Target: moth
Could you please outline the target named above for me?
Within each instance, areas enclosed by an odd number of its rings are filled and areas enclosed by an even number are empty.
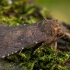
[[[53,42],[54,42],[60,37],[64,34],[63,33],[59,25],[57,20],[50,20],[44,19],[44,20],[38,23],[33,24],[29,24],[16,26],[12,26],[0,25],[0,58],[3,58],[10,55],[15,53],[23,49],[28,47],[28,46],[37,44],[41,42],[45,43],[44,44],[44,45],[48,45]]]

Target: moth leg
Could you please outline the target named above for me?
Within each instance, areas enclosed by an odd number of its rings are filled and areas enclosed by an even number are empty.
[[[33,54],[34,54],[41,48],[44,43],[42,42],[39,43],[35,46],[38,48],[35,49]]]
[[[53,49],[54,49],[54,59],[55,63],[56,61],[57,51],[56,53],[57,49],[57,42],[55,41]]]
[[[23,46],[19,53],[20,54],[23,50],[24,49]]]
[[[54,47],[54,51],[58,50],[57,49],[57,41],[55,41]]]
[[[40,47],[36,49],[33,54],[35,54],[40,48]]]
[[[23,49],[19,51],[19,55],[23,50]]]
[[[54,59],[56,62],[57,51],[56,53],[57,49],[57,41],[53,41],[55,42],[52,42],[50,46],[53,47],[54,53]]]

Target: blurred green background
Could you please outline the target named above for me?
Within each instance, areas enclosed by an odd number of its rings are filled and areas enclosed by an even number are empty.
[[[64,21],[65,22],[70,23],[70,0],[35,0],[36,4],[42,7],[45,7],[49,10],[47,11],[51,11],[50,12],[53,17],[54,18],[55,18],[62,22]]]

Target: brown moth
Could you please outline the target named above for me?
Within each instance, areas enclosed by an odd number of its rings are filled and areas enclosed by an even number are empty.
[[[53,42],[54,42],[60,37],[64,34],[63,33],[59,25],[57,20],[50,20],[44,19],[42,22],[33,24],[29,24],[17,26],[10,26],[0,25],[0,58],[3,58],[17,52],[18,51],[22,50],[22,49],[26,48],[31,45],[34,45],[38,43],[42,42],[46,45],[48,45]]]

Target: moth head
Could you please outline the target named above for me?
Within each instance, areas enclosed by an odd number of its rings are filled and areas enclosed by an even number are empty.
[[[46,33],[47,37],[51,38],[50,37],[52,38],[50,39],[54,38],[58,38],[62,36],[63,36],[64,33],[63,32],[60,26],[59,25],[58,20],[50,20],[44,19],[40,24],[39,26],[42,32]]]
[[[64,34],[62,30],[60,24],[59,26],[58,20],[53,20],[53,24],[55,32],[56,37],[58,38],[63,36]]]

